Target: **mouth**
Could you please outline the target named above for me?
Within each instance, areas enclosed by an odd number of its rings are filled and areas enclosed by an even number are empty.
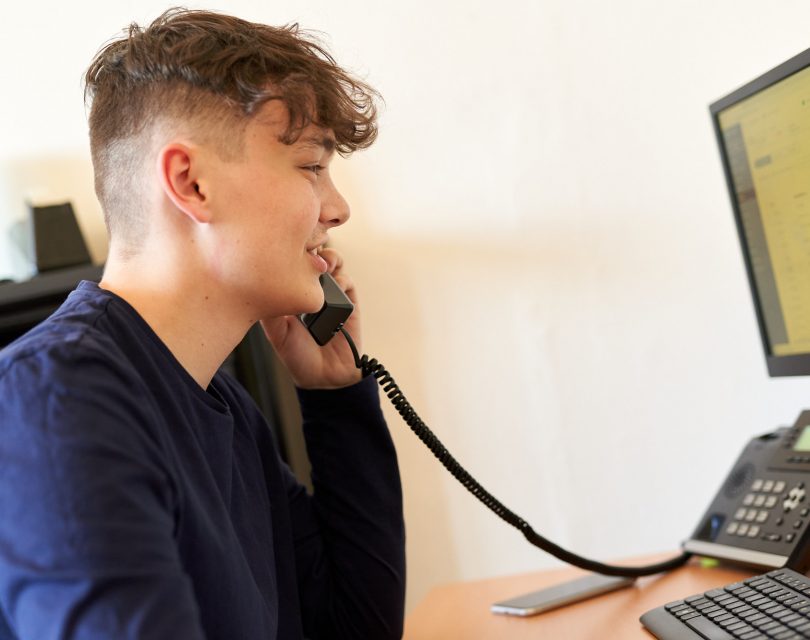
[[[315,246],[306,250],[306,251],[311,257],[312,261],[318,272],[323,273],[328,270],[328,264],[320,254],[323,248],[323,244],[319,244]]]
[[[313,243],[306,247],[307,252],[314,256],[318,256],[325,246],[329,239],[329,238],[323,235],[318,241]]]

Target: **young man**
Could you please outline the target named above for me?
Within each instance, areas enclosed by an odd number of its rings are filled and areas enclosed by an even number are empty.
[[[381,414],[374,379],[362,379],[341,336],[321,349],[294,316],[319,309],[323,301],[318,276],[329,271],[356,304],[356,292],[339,254],[324,247],[329,231],[349,219],[349,208],[332,183],[328,166],[335,152],[346,153],[370,145],[376,133],[373,91],[341,70],[324,51],[293,28],[277,29],[207,12],[171,10],[145,29],[133,25],[125,37],[102,48],[87,73],[90,137],[96,184],[111,239],[109,257],[100,285],[84,282],[52,317],[1,353],[0,369],[0,638],[116,638],[253,640],[275,638],[400,638],[404,596],[404,540],[400,485],[394,449]],[[244,391],[217,369],[252,325],[259,321],[298,385],[315,492],[310,497],[280,460],[266,424]],[[361,335],[357,308],[346,326],[356,342]]]

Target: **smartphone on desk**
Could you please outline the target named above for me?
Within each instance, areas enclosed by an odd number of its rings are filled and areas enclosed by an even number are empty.
[[[635,582],[635,578],[615,577],[592,573],[585,576],[527,594],[496,603],[491,606],[491,611],[495,613],[519,616],[532,616],[556,608],[594,597],[606,593],[630,586]]]

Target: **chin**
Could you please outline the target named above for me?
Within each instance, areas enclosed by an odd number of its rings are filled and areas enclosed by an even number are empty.
[[[320,311],[324,303],[324,294],[319,285],[316,285],[302,303],[300,307],[301,310],[297,313],[314,313]]]

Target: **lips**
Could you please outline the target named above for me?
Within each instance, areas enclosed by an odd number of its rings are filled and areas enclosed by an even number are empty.
[[[319,254],[322,248],[322,245],[319,245],[307,250],[309,256],[317,270],[321,273],[325,273],[328,269],[328,264]]]

